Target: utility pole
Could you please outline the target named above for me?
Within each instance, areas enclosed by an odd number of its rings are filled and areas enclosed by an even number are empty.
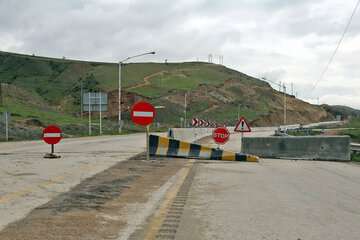
[[[4,116],[5,126],[5,140],[8,141],[9,139],[9,115],[10,115],[8,111],[7,112],[7,108],[5,108],[3,115]],[[4,106],[4,97],[2,89],[2,82],[0,82],[0,106]]]
[[[89,125],[89,136],[93,135],[92,134],[91,123],[91,94],[89,90],[88,95],[88,113],[89,121],[88,119]]]
[[[2,84],[0,81],[0,106],[3,106],[3,97],[2,88]]]
[[[118,130],[120,134],[122,131],[122,126],[121,109],[121,81],[122,75],[121,77],[122,73],[122,64],[124,63],[120,62],[119,63],[118,83],[118,118],[119,130]]]
[[[5,138],[7,142],[9,139],[9,128],[8,123],[9,121],[8,116],[9,114],[6,110],[4,114],[5,114]]]
[[[102,134],[102,92],[99,92],[100,96],[99,101],[99,118],[100,116],[99,122],[100,126],[99,127],[99,132],[101,136]]]
[[[291,83],[291,95],[293,96],[294,95],[293,88],[293,83]]]
[[[186,129],[187,125],[187,92],[185,92],[184,105],[184,126]]]
[[[287,121],[286,116],[286,87],[284,82],[283,84],[284,98],[284,125],[286,125],[286,119]]]
[[[80,88],[81,95],[80,99],[81,109],[81,119],[83,119],[83,81],[81,77],[80,86],[81,90]]]

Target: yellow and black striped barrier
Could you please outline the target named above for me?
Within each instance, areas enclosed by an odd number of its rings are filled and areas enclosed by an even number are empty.
[[[259,158],[257,156],[245,154],[226,151],[220,149],[212,148],[201,145],[163,137],[158,136],[154,135],[149,135],[149,150],[151,156],[180,157],[187,158],[194,158],[208,160],[218,160],[239,161],[258,162]]]

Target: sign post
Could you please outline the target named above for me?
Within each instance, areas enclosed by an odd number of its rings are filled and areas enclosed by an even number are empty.
[[[134,123],[138,125],[146,126],[146,159],[150,161],[149,144],[149,135],[150,125],[153,121],[155,117],[156,113],[154,106],[144,101],[142,101],[135,103],[132,107],[131,114],[131,118]]]
[[[242,146],[242,141],[244,133],[245,132],[251,132],[251,130],[250,125],[249,125],[244,117],[241,117],[238,121],[235,127],[234,132],[240,132],[241,134],[241,139],[240,137],[241,143]]]
[[[9,139],[9,118],[10,114],[9,112],[5,112],[4,114],[5,122],[5,138],[7,142]]]
[[[230,134],[230,133],[226,127],[220,127],[215,129],[214,130],[212,136],[216,144],[217,143],[218,145],[218,149],[220,144],[224,144],[229,140]]]
[[[44,156],[44,158],[59,158],[62,156],[55,155],[54,152],[54,145],[60,142],[62,138],[62,132],[60,128],[54,125],[51,125],[49,126],[43,130],[43,141],[50,145],[51,145],[51,151],[50,155],[49,153]]]

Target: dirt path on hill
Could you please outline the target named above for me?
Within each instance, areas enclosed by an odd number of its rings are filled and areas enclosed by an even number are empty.
[[[156,76],[161,75],[165,73],[177,72],[188,71],[192,71],[199,70],[201,69],[184,68],[182,69],[178,69],[174,71],[168,71],[164,70],[150,74],[150,75],[145,76],[143,80],[145,82],[137,84],[131,87],[127,88],[127,90],[135,89],[137,88],[146,86],[151,85],[151,81],[150,83],[151,78],[155,77]]]

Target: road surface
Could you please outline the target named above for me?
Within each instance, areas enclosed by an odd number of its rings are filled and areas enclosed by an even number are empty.
[[[176,239],[182,240],[191,239],[197,240],[214,239],[238,239],[247,240],[270,239],[319,240],[358,239],[360,235],[360,165],[349,163],[333,162],[263,159],[258,163],[226,162],[213,162],[199,163],[189,192],[188,197],[176,235]],[[232,135],[230,141],[224,148],[230,150],[239,149],[240,139],[238,135]],[[257,131],[250,135],[263,136],[269,134],[269,130]]]
[[[133,135],[115,136],[93,137],[70,139],[65,139],[55,147],[55,152],[62,156],[60,159],[43,159],[44,154],[50,151],[50,146],[40,141],[0,143],[0,149],[0,229],[1,229],[7,224],[26,216],[31,210],[40,205],[44,204],[59,194],[65,192],[85,179],[108,168],[118,162],[124,160],[145,150],[145,134],[131,134]]]
[[[357,239],[360,234],[360,166],[351,163],[263,159],[258,163],[163,159],[159,161],[123,161],[144,150],[144,134],[93,138],[67,139],[55,149],[63,158],[43,160],[42,155],[50,148],[41,142],[0,143],[0,159],[2,166],[0,173],[0,229],[0,239],[12,240],[93,239],[192,239],[196,240],[215,239],[277,239],[314,240]],[[224,149],[238,151],[240,147],[240,134],[233,134]],[[251,135],[266,136],[273,133],[275,128],[256,128]],[[211,145],[210,139],[203,139],[207,144]]]

